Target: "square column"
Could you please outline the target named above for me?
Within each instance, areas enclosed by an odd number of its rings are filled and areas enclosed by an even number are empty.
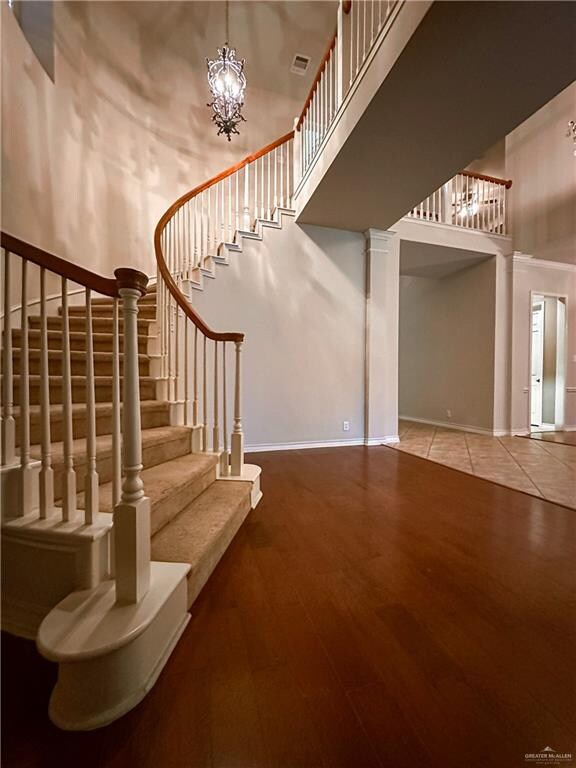
[[[365,232],[366,243],[365,258],[366,294],[365,352],[365,445],[373,445],[398,442],[398,346],[399,324],[399,271],[400,239],[395,232],[370,229]]]

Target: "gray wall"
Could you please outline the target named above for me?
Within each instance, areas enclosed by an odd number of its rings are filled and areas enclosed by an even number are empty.
[[[364,239],[361,234],[309,226],[301,227],[286,218],[283,230],[265,229],[263,242],[245,241],[243,253],[232,255],[229,267],[218,267],[217,281],[205,280],[205,292],[194,292],[193,303],[205,320],[216,330],[245,331],[246,341],[243,356],[243,385],[246,443],[251,446],[362,439],[363,435],[364,400]],[[350,431],[343,432],[342,421],[350,421]]]
[[[492,430],[494,409],[495,260],[493,259],[440,279],[402,277],[400,291],[399,411],[402,416]]]
[[[576,264],[576,160],[573,155],[574,144],[566,135],[569,120],[576,120],[576,83],[573,83],[514,130],[506,139],[506,174],[513,182],[509,196],[514,250],[542,259],[547,259]]]

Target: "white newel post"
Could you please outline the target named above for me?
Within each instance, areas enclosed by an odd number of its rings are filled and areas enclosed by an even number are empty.
[[[234,421],[233,430],[231,438],[231,469],[230,474],[233,476],[241,476],[244,462],[244,449],[243,445],[244,441],[242,428],[241,407],[241,361],[242,341],[235,341],[235,374],[234,397]]]
[[[144,492],[143,482],[141,478],[142,460],[138,350],[138,299],[146,293],[147,276],[132,269],[117,269],[115,273],[121,299],[124,324],[124,347],[122,427],[123,441],[123,479],[120,503],[114,508],[114,532],[116,595],[117,603],[138,603],[147,593],[150,582],[150,503]]]
[[[370,229],[365,233],[366,241],[366,320],[365,343],[365,445],[375,445],[398,441],[398,343],[399,321],[399,267],[400,239],[395,232]]]

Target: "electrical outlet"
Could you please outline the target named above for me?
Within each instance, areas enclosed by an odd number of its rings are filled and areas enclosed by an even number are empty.
[[[452,411],[449,409],[447,409],[446,412],[448,418],[451,419],[452,417]]]
[[[350,422],[348,421],[343,421],[342,427],[343,431],[350,431]]]

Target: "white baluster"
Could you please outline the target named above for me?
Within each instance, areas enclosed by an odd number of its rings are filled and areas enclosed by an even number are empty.
[[[234,175],[235,177],[235,228],[237,232],[240,228],[240,216],[239,193],[239,178],[240,172],[236,171]]]
[[[266,198],[266,219],[269,220],[271,219],[271,170],[270,166],[271,162],[271,154],[270,152],[266,154],[267,168],[267,175]]]
[[[198,418],[199,414],[198,409],[198,334],[198,328],[195,326],[194,333],[193,362],[193,392],[192,415],[192,422],[194,427],[198,426]]]
[[[91,525],[98,511],[99,497],[99,480],[96,465],[96,420],[95,397],[93,340],[93,331],[91,297],[91,290],[87,288],[85,293],[86,301],[86,368],[85,372],[86,378],[86,469],[84,487],[85,503],[84,520],[87,525]]]
[[[46,518],[51,514],[54,508],[54,474],[52,466],[51,445],[50,398],[49,389],[50,381],[48,335],[46,301],[46,289],[45,270],[42,266],[40,273],[40,308],[41,318],[40,341],[40,400],[41,422],[41,463],[39,492],[40,518]]]
[[[242,342],[235,342],[235,356],[236,360],[235,373],[234,419],[233,432],[231,438],[231,475],[238,476],[242,475],[243,461],[243,437],[241,411],[241,360]]]
[[[226,218],[225,195],[225,179],[220,182],[221,192],[220,196],[221,202],[221,241],[223,244],[226,240]]]
[[[504,236],[508,233],[507,220],[507,212],[506,208],[507,196],[507,187],[504,185],[501,186],[502,200],[502,225],[501,232]]]
[[[273,207],[275,211],[278,206],[278,158],[277,147],[273,151],[273,159],[274,169],[273,180],[274,188]]]
[[[211,189],[209,186],[206,191],[207,210],[206,217],[206,253],[208,257],[212,254],[211,233],[212,228],[211,215]]]
[[[265,172],[264,165],[264,158],[263,156],[258,160],[260,161],[261,177],[260,182],[261,180],[261,211],[260,218],[263,219],[265,218],[265,191],[264,170]]]
[[[279,199],[280,207],[284,208],[284,145],[283,143],[280,147],[280,174],[279,185],[280,195]]]
[[[258,217],[258,178],[259,180],[258,171],[258,159],[254,163],[254,218],[255,220],[254,225],[255,230],[256,228],[256,220]]]
[[[220,474],[226,477],[229,473],[229,459],[227,426],[227,393],[226,370],[226,342],[222,342],[222,417],[223,439],[223,451],[221,455],[220,468]]]
[[[233,220],[233,206],[232,183],[232,178],[230,175],[228,178],[228,242],[232,243],[234,238],[233,235],[233,229],[234,225]]]
[[[20,513],[23,517],[33,511],[33,475],[30,456],[30,434],[29,381],[28,303],[27,296],[27,270],[28,264],[26,260],[22,258],[21,279],[21,329],[19,389],[20,433],[21,509]]]
[[[189,321],[185,314],[183,318],[184,326],[184,425],[188,426],[189,420],[189,370],[188,347],[188,333]]]
[[[214,389],[213,412],[213,452],[217,454],[219,447],[219,422],[218,399],[218,342],[214,341]]]
[[[249,174],[250,164],[248,161],[244,167],[244,197],[243,220],[243,229],[246,231],[250,231],[251,226],[250,223],[250,207],[249,198],[250,194],[249,187]]]
[[[12,341],[10,289],[11,277],[11,253],[5,249],[4,254],[4,292],[3,296],[4,308],[4,321],[3,325],[4,335],[4,341],[2,351],[3,374],[2,385],[2,429],[1,433],[2,465],[10,465],[16,462],[15,447],[15,422],[13,412],[13,374]]]
[[[292,140],[289,140],[286,145],[286,208],[292,208],[292,183],[291,185],[293,168],[292,169],[293,157],[293,150],[292,153],[292,161],[290,157],[291,153],[290,151],[291,145],[293,148]]]
[[[120,385],[119,313],[118,298],[113,299],[113,329],[112,352],[112,491],[113,505],[115,506],[120,502],[121,494],[121,472],[122,468],[121,461],[121,409],[120,402],[121,398]],[[157,282],[157,295],[162,295],[161,284]]]
[[[196,195],[193,199],[193,263],[194,267],[199,266],[198,249],[198,201]]]
[[[191,205],[189,200],[185,205],[186,236],[185,239],[185,252],[184,256],[185,264],[185,270],[184,275],[186,280],[190,280],[191,276],[192,263],[191,262],[191,244],[192,240],[191,225]]]
[[[207,255],[205,237],[206,226],[205,209],[205,193],[203,190],[200,194],[200,264],[204,269],[206,266],[206,259]]]
[[[180,308],[178,303],[175,299],[174,304],[174,314],[175,340],[174,345],[175,349],[174,353],[175,357],[175,368],[174,391],[174,399],[176,402],[180,402],[180,335]]]
[[[73,416],[70,343],[67,279],[62,278],[62,395],[63,417],[63,439],[64,471],[62,481],[62,516],[64,521],[73,520],[77,515],[76,492],[76,478],[73,457]]]
[[[205,453],[208,449],[208,435],[207,431],[208,429],[207,406],[207,338],[205,335],[203,338],[203,400],[202,404],[203,408],[202,435],[202,449]]]

